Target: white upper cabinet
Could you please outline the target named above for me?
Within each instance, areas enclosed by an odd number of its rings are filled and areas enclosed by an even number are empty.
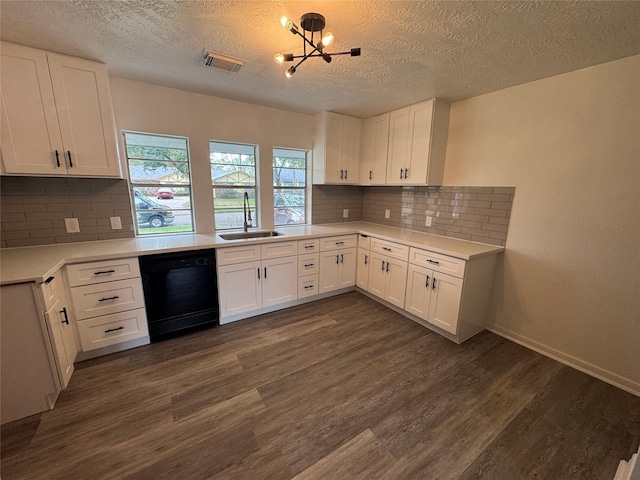
[[[360,185],[385,185],[389,136],[389,124],[390,114],[386,113],[381,115],[364,120],[363,125],[363,147],[362,159],[360,169]]]
[[[360,158],[361,130],[361,119],[329,112],[323,112],[315,116],[315,125],[313,155],[313,184],[357,184],[359,180],[358,174]]]
[[[397,185],[441,185],[443,176],[449,116],[449,105],[440,100],[433,99],[390,112],[389,121],[388,151],[386,177],[386,184]]]
[[[0,146],[2,153],[2,174],[95,177],[121,177],[108,76],[105,65],[97,62],[60,55],[9,43],[2,42],[1,61],[1,127]]]

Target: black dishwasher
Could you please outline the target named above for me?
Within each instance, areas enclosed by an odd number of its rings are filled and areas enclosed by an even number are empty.
[[[219,321],[217,279],[215,253],[213,249],[141,256],[139,258],[149,330],[151,341],[156,341],[166,337],[200,328],[217,325]]]

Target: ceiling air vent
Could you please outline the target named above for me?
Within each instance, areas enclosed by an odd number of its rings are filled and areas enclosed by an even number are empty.
[[[227,72],[236,73],[240,70],[243,65],[245,60],[210,50],[204,48],[203,53],[203,62],[206,66],[219,69]]]

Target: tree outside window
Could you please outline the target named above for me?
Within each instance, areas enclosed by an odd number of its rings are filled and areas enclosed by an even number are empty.
[[[274,222],[275,226],[282,225],[302,224],[306,223],[306,208],[307,204],[306,187],[307,151],[279,148],[273,148],[273,175],[274,197]]]

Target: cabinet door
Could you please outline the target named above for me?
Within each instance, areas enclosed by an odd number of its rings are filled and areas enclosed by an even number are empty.
[[[45,314],[45,320],[50,337],[59,376],[63,388],[66,388],[68,384],[74,369],[73,362],[77,353],[77,348],[68,352],[68,341],[65,341],[65,335],[62,327],[70,327],[72,325],[62,324],[68,320],[64,315],[63,307],[59,299],[54,304]]]
[[[408,146],[409,160],[403,181],[406,183],[417,184],[425,184],[427,181],[427,176],[430,156],[432,132],[432,123],[434,107],[434,99],[410,106],[409,121],[409,142]]]
[[[390,303],[400,308],[404,308],[405,298],[405,291],[407,276],[407,263],[405,262],[390,258],[387,258],[388,268],[385,268],[386,278],[385,295],[384,299]]]
[[[404,169],[408,168],[409,158],[409,144],[408,140],[410,116],[410,108],[407,107],[390,113],[389,126],[388,161],[387,165],[386,183],[393,184],[399,184],[403,183],[404,173]]]
[[[411,264],[409,264],[408,269],[407,284],[405,300],[405,310],[414,315],[425,320],[428,319],[431,290],[431,284],[433,277],[433,272],[426,268]]]
[[[340,175],[341,163],[341,133],[342,121],[341,116],[334,114],[327,114],[326,121],[325,166],[325,183],[339,183],[343,181]]]
[[[49,74],[46,52],[3,42],[1,50],[1,113],[0,144],[5,173],[24,174],[42,174],[46,175],[67,174],[63,156],[63,149],[52,87]],[[56,161],[55,151],[57,149],[60,167]]]
[[[218,268],[219,299],[220,303],[220,315],[222,318],[259,309],[262,307],[262,292],[261,283],[262,275],[260,262],[249,262],[240,264],[222,266]]]
[[[360,172],[360,185],[385,185],[389,136],[389,112],[385,114],[370,118],[365,120],[363,124],[363,148]]]
[[[296,300],[298,287],[297,274],[297,257],[284,257],[263,261],[262,264],[263,277],[262,282],[262,297],[263,307],[265,307]]]
[[[319,293],[329,292],[339,288],[338,283],[338,271],[340,263],[339,251],[330,251],[328,252],[322,252],[320,255],[319,289]]]
[[[462,290],[463,280],[458,278],[443,274],[435,273],[432,284],[431,304],[430,302],[428,321],[433,324],[446,331],[453,334],[457,333]]]
[[[372,252],[369,268],[368,288],[368,292],[381,298],[384,298],[385,294],[385,289],[386,273],[385,269],[386,265],[386,259],[382,256]]]
[[[356,271],[356,285],[360,288],[367,290],[368,286],[369,265],[370,261],[370,254],[369,250],[358,249],[358,255]]]
[[[356,278],[356,248],[343,250],[338,252],[340,255],[340,263],[338,271],[338,288],[344,288],[356,285],[355,284]]]
[[[51,53],[47,55],[55,99],[68,173],[72,175],[106,177],[120,177],[120,168],[118,159],[114,123],[107,70],[105,65],[87,60]]]
[[[348,117],[343,117],[342,121],[340,139],[340,148],[341,152],[340,159],[340,172],[342,183],[357,184],[359,179],[358,176],[360,157],[361,129],[361,120],[356,118]]]

